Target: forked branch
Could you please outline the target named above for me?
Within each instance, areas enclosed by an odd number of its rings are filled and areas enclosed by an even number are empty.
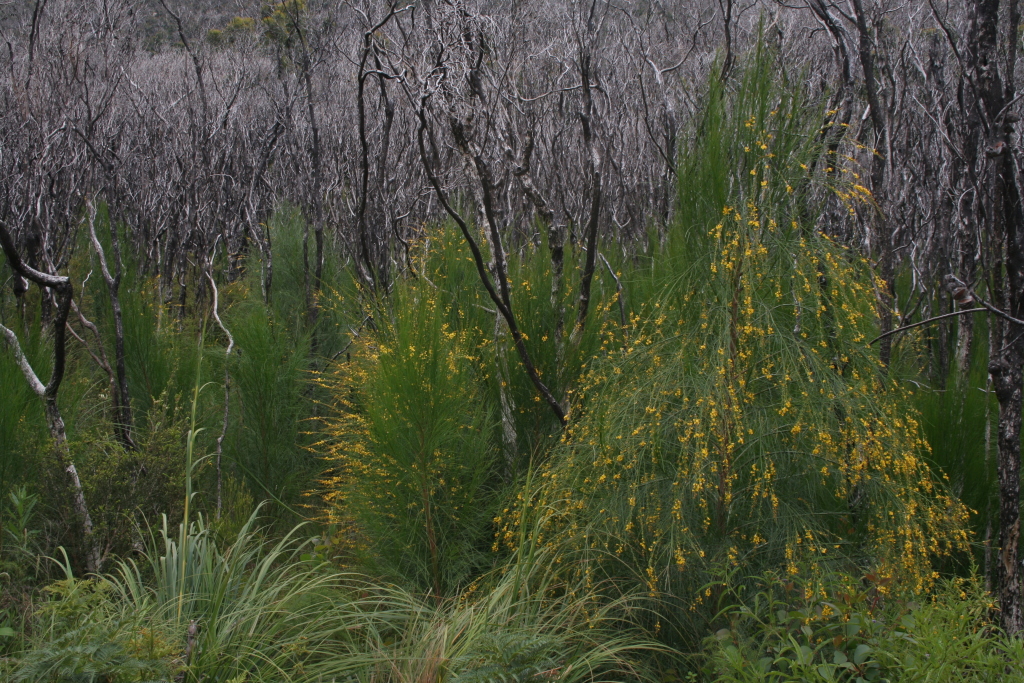
[[[511,308],[511,300],[506,306],[506,300],[497,291],[487,270],[482,253],[468,225],[461,215],[452,207],[430,162],[426,147],[428,124],[426,117],[426,96],[420,98],[419,106],[416,113],[419,120],[417,135],[417,142],[420,155],[428,180],[444,210],[457,224],[471,250],[478,275],[489,296],[508,326],[515,348],[530,379],[551,410],[563,426],[567,423],[567,416],[562,407],[542,380],[525,344],[525,340]],[[507,283],[507,275],[501,268],[497,268],[496,277]]]

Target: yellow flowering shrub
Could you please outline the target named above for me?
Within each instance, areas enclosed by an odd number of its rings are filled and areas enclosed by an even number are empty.
[[[744,208],[728,207],[710,233],[710,258],[702,264],[708,270],[686,274],[673,292],[654,304],[626,346],[594,362],[583,380],[579,413],[537,475],[541,485],[502,512],[498,544],[516,545],[523,510],[543,511],[543,543],[591,553],[599,574],[635,578],[652,597],[673,595],[693,608],[712,594],[705,586],[717,566],[776,566],[795,572],[797,563],[857,563],[910,588],[921,588],[932,579],[932,558],[965,545],[967,509],[944,491],[922,457],[928,450],[905,392],[884,371],[867,342],[873,333],[875,303],[868,265],[821,235],[792,223],[783,227],[751,201]]]
[[[492,437],[495,425],[488,404],[480,399],[475,360],[465,334],[450,329],[441,299],[426,289],[404,288],[393,295],[400,301],[369,330],[354,339],[348,361],[320,379],[335,397],[330,416],[326,420],[325,439],[317,448],[325,452],[331,469],[320,484],[329,522],[339,524],[350,545],[381,572],[437,595],[449,594],[463,584],[471,571],[483,562],[489,529],[495,456]]]
[[[643,273],[626,277],[626,295],[636,302],[623,341],[610,337],[583,374],[569,427],[533,475],[537,483],[511,501],[498,516],[495,546],[518,547],[527,536],[573,560],[568,566],[597,585],[645,593],[659,604],[656,624],[693,643],[723,604],[721,577],[726,573],[747,577],[770,570],[792,573],[802,566],[883,577],[891,590],[919,589],[932,582],[934,559],[967,544],[967,509],[947,492],[923,459],[929,449],[907,394],[887,373],[869,342],[877,334],[878,286],[868,262],[822,235],[817,224],[828,201],[838,211],[867,199],[829,172],[830,159],[822,138],[820,103],[778,70],[769,48],[759,45],[730,87],[712,80],[692,146],[680,156],[677,218]]]

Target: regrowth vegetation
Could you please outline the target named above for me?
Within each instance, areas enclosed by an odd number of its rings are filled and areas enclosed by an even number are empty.
[[[714,100],[692,158],[699,160],[683,171],[683,189],[697,196],[721,196],[726,187],[730,203],[718,211],[691,209],[693,222],[672,233],[660,266],[666,274],[662,293],[645,303],[624,343],[609,333],[601,355],[590,363],[581,383],[578,416],[539,468],[537,488],[525,492],[503,515],[502,540],[515,546],[520,515],[534,508],[553,510],[543,533],[545,544],[593,553],[577,570],[597,580],[611,576],[626,580],[679,613],[707,612],[705,588],[724,567],[744,567],[747,572],[782,567],[790,574],[819,569],[873,572],[914,591],[931,585],[934,558],[966,549],[967,508],[951,496],[926,463],[927,446],[907,391],[889,375],[865,342],[875,334],[873,272],[861,258],[804,225],[808,199],[792,191],[807,176],[798,154],[779,153],[807,128],[792,121],[805,116],[801,98],[776,90],[756,66],[747,72],[741,95],[729,100],[725,115]],[[682,259],[672,253],[675,239],[684,244]],[[705,154],[703,144],[714,146],[717,155]]]
[[[2,491],[0,674],[15,681],[215,681],[488,682],[981,680],[1022,671],[1020,642],[1005,634],[1006,550],[994,557],[993,543],[1006,511],[996,512],[994,456],[967,465],[950,418],[970,422],[971,439],[1004,440],[1006,400],[980,394],[988,354],[979,342],[954,371],[929,374],[920,364],[937,342],[923,325],[891,340],[894,296],[909,277],[822,225],[834,219],[876,225],[882,210],[856,159],[837,152],[866,146],[837,124],[834,93],[820,97],[771,40],[767,16],[748,55],[727,51],[704,83],[686,142],[664,141],[672,205],[629,237],[600,230],[608,163],[595,132],[604,96],[591,67],[605,21],[594,4],[589,16],[575,15],[580,123],[584,150],[580,211],[556,213],[532,176],[533,139],[502,151],[529,198],[529,222],[499,204],[498,158],[481,147],[491,135],[509,135],[515,112],[494,94],[484,27],[435,37],[466,60],[467,104],[446,119],[454,146],[442,154],[442,113],[457,89],[443,49],[427,74],[383,36],[389,22],[412,21],[413,8],[387,7],[362,37],[359,107],[372,80],[386,112],[400,87],[414,110],[423,193],[442,206],[413,230],[393,223],[395,242],[370,230],[385,190],[368,200],[373,172],[364,129],[359,190],[349,198],[358,235],[351,244],[332,232],[320,150],[310,149],[309,192],[260,215],[250,185],[250,229],[200,238],[195,261],[153,270],[151,252],[134,248],[131,221],[111,204],[87,203],[89,233],[69,231],[68,259],[26,267],[5,242],[6,276],[39,275],[43,285],[0,299],[1,330],[16,353],[0,357],[0,486]],[[319,46],[306,2],[263,6],[262,23],[238,19],[206,40],[226,56],[254,39],[276,54],[278,78],[295,77],[311,146],[321,145],[311,74]],[[462,193],[439,174],[446,153],[458,153],[470,181]],[[179,17],[166,7],[203,88],[202,56]],[[39,376],[68,367],[60,393],[25,382],[26,366]],[[262,140],[268,151],[283,133],[283,122]],[[984,585],[1001,584],[1002,613]]]

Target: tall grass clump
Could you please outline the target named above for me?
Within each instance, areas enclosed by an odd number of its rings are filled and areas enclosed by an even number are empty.
[[[34,614],[32,636],[27,648],[8,663],[13,681],[182,681],[187,683],[364,681],[377,683],[527,681],[544,680],[578,682],[653,680],[641,656],[664,649],[645,639],[633,625],[628,602],[597,603],[580,582],[566,582],[542,557],[524,558],[517,571],[493,572],[462,596],[437,600],[359,575],[341,573],[305,556],[311,542],[300,538],[301,526],[277,542],[265,539],[254,527],[255,514],[232,542],[221,545],[200,518],[174,533],[165,522],[150,537],[142,562],[122,561],[111,574],[84,580],[70,574],[47,589],[44,603]]]
[[[343,640],[335,637],[342,627],[332,613],[341,597],[338,576],[299,559],[308,543],[295,537],[301,526],[274,543],[265,541],[254,531],[256,512],[228,547],[221,550],[201,517],[186,530],[182,525],[176,539],[167,528],[166,518],[159,532],[151,537],[143,567],[130,560],[120,563],[116,577],[111,578],[122,602],[146,613],[168,630],[184,635],[185,663],[192,680],[232,680],[244,675],[250,680],[289,680],[313,674],[317,666],[331,666],[320,659],[344,653]]]
[[[323,482],[333,518],[353,523],[370,566],[397,580],[441,597],[465,585],[473,572],[486,564],[496,461],[494,412],[480,396],[478,363],[471,339],[448,323],[444,304],[432,289],[397,286],[387,316],[377,319],[375,332],[364,334],[350,361],[325,378],[335,397],[337,412],[327,425],[332,476]]]
[[[651,655],[666,654],[669,650],[648,638],[638,626],[639,602],[631,595],[612,601],[602,600],[582,577],[571,578],[562,573],[544,548],[526,545],[506,567],[479,579],[464,597],[446,600],[432,609],[422,601],[418,609],[406,611],[409,618],[401,623],[401,635],[388,640],[375,637],[367,641],[361,681],[448,681],[454,683],[526,682],[544,680],[571,682],[622,682],[658,680],[651,664]]]
[[[932,580],[932,558],[966,543],[966,509],[946,492],[927,466],[919,422],[904,391],[886,375],[868,341],[876,332],[873,276],[867,264],[802,222],[805,208],[794,190],[806,176],[805,163],[796,152],[813,131],[815,108],[797,88],[771,76],[771,55],[757,54],[732,92],[711,91],[708,109],[680,181],[687,195],[728,197],[713,215],[698,206],[668,235],[667,260],[676,266],[676,281],[650,303],[625,348],[611,351],[591,364],[584,379],[580,412],[540,471],[540,485],[503,511],[501,539],[515,548],[520,515],[538,506],[556,509],[543,533],[544,542],[565,552],[593,551],[594,560],[579,564],[579,571],[636,585],[662,604],[663,627],[694,644],[715,612],[716,578],[730,567],[775,567],[795,573],[800,562],[824,568],[869,569],[915,591]],[[705,153],[700,140],[723,156]]]
[[[19,659],[13,676],[16,681],[132,681],[143,680],[216,681],[316,681],[338,676],[353,662],[342,658],[352,652],[339,604],[348,600],[340,575],[299,559],[307,544],[291,533],[275,543],[264,541],[253,527],[255,513],[233,542],[221,548],[201,518],[173,533],[164,518],[163,526],[151,535],[142,564],[125,559],[111,575],[84,580],[69,575],[49,589],[50,598],[37,613],[32,646]]]

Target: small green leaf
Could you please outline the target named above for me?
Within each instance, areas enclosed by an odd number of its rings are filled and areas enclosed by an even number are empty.
[[[865,644],[861,644],[856,647],[853,658],[854,663],[859,666],[865,662],[871,650],[871,647]]]

